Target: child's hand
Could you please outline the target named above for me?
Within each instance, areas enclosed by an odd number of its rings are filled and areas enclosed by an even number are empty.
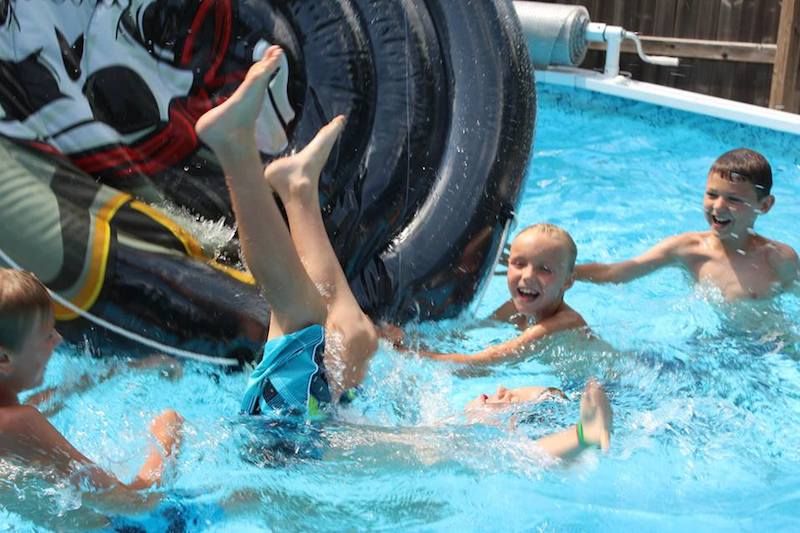
[[[144,358],[134,360],[128,363],[129,367],[135,369],[155,369],[159,371],[160,375],[168,379],[175,381],[182,377],[182,366],[181,362],[174,358],[163,354],[154,354]]]
[[[585,388],[580,404],[580,420],[583,427],[584,438],[588,444],[596,444],[604,451],[609,450],[610,436],[613,425],[613,413],[606,393],[602,386],[595,379],[590,379]]]
[[[181,438],[184,419],[177,412],[171,409],[167,409],[152,420],[149,431],[160,446],[152,445],[148,455],[136,478],[127,486],[132,489],[137,490],[148,488],[161,483],[165,470],[170,464],[174,465],[170,458],[174,459],[177,453]]]
[[[381,323],[378,327],[379,335],[391,343],[395,349],[404,351],[408,349],[405,343],[405,332],[397,326],[387,323]]]
[[[163,412],[153,420],[150,427],[150,431],[161,446],[166,456],[170,456],[176,452],[181,438],[184,419],[175,410],[169,409]]]

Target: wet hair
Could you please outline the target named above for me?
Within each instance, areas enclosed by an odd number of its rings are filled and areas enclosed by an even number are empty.
[[[567,244],[568,252],[568,272],[572,272],[574,269],[577,257],[577,247],[573,239],[567,231],[555,225],[547,223],[538,223],[526,227],[518,233],[517,237],[529,232],[535,232],[547,234],[561,239]]]
[[[725,180],[738,183],[745,182],[753,185],[758,199],[760,200],[769,195],[772,187],[772,175],[771,166],[764,156],[754,150],[739,148],[727,152],[718,157],[711,167],[709,174],[714,174]]]
[[[0,268],[0,346],[14,351],[19,350],[27,337],[39,321],[53,312],[53,305],[46,288],[36,276],[29,272],[4,268]]]

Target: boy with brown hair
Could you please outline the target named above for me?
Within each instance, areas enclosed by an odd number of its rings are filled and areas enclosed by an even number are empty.
[[[725,153],[714,162],[707,177],[703,208],[710,230],[701,232],[689,232],[667,238],[636,258],[612,264],[593,263],[576,266],[575,279],[599,283],[610,282],[625,282],[645,275],[664,266],[681,265],[691,273],[696,282],[707,282],[718,288],[726,300],[759,299],[769,298],[790,288],[798,279],[798,255],[789,245],[757,235],[753,228],[757,217],[768,212],[776,200],[771,194],[772,174],[770,165],[762,155],[750,149],[740,148]]]
[[[20,404],[18,394],[41,385],[46,367],[54,349],[62,339],[54,327],[54,314],[52,302],[44,285],[31,273],[9,269],[0,268],[0,457],[27,466],[41,466],[82,486],[87,484],[98,491],[84,494],[84,500],[89,502],[91,507],[102,511],[121,512],[151,507],[159,501],[158,495],[145,496],[136,492],[160,483],[166,461],[177,452],[182,420],[175,411],[167,410],[153,420],[150,430],[158,445],[153,445],[135,480],[126,484],[104,471],[72,446],[35,406]]]

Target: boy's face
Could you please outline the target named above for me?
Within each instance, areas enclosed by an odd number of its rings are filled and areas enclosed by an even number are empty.
[[[538,386],[516,388],[510,389],[500,385],[494,394],[482,394],[477,397],[468,403],[465,409],[468,411],[475,410],[496,408],[501,409],[513,404],[521,403],[534,402],[552,397],[565,397],[563,392],[557,389]]]
[[[18,350],[8,352],[8,363],[9,370],[5,377],[7,383],[11,383],[17,391],[22,391],[37,387],[42,383],[45,369],[55,347],[61,342],[62,338],[54,328],[54,318],[51,312],[35,322],[31,331],[27,336]]]
[[[537,231],[529,231],[521,234],[514,239],[511,246],[507,276],[508,288],[517,311],[528,316],[543,318],[555,312],[562,301],[564,292],[573,284],[572,272],[568,271],[569,253],[569,245],[559,236]]]
[[[706,189],[703,204],[704,212],[712,232],[720,239],[736,239],[743,238],[751,232],[757,216],[768,211],[774,202],[774,197],[768,195],[759,201],[754,185],[748,182],[734,182],[723,179],[716,173],[710,173],[707,179]]]

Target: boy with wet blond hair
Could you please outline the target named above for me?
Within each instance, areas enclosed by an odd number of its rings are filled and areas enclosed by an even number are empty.
[[[103,470],[73,447],[35,406],[20,404],[18,395],[41,385],[46,367],[54,349],[61,342],[61,337],[55,329],[53,305],[46,288],[32,273],[0,268],[0,458],[27,466],[40,466],[81,486],[88,485],[99,491],[85,494],[83,499],[99,510],[121,512],[153,507],[159,500],[158,495],[145,496],[135,492],[160,483],[166,462],[177,450],[182,420],[175,411],[167,410],[152,422],[150,430],[158,445],[152,447],[134,482],[125,484]]]
[[[442,361],[474,365],[494,364],[523,357],[534,349],[537,342],[549,336],[562,331],[586,328],[586,323],[580,314],[564,302],[564,295],[574,282],[573,272],[577,254],[577,247],[568,232],[552,224],[541,223],[525,227],[512,242],[508,261],[507,282],[511,298],[493,313],[492,319],[511,322],[523,331],[520,335],[508,341],[490,346],[476,354],[442,353],[420,350],[419,354],[424,357]],[[402,347],[402,332],[394,332],[386,336],[394,336],[395,346]]]
[[[714,162],[707,176],[703,207],[709,230],[700,232],[689,232],[667,238],[639,256],[629,260],[610,264],[595,263],[580,265],[575,269],[576,279],[600,283],[629,281],[645,275],[665,266],[680,265],[690,272],[696,282],[710,284],[719,289],[725,300],[763,299],[771,297],[792,287],[798,279],[798,255],[789,245],[757,235],[753,228],[757,217],[768,212],[774,206],[775,198],[771,193],[772,183],[772,169],[763,155],[749,149],[741,148],[724,153]]]

